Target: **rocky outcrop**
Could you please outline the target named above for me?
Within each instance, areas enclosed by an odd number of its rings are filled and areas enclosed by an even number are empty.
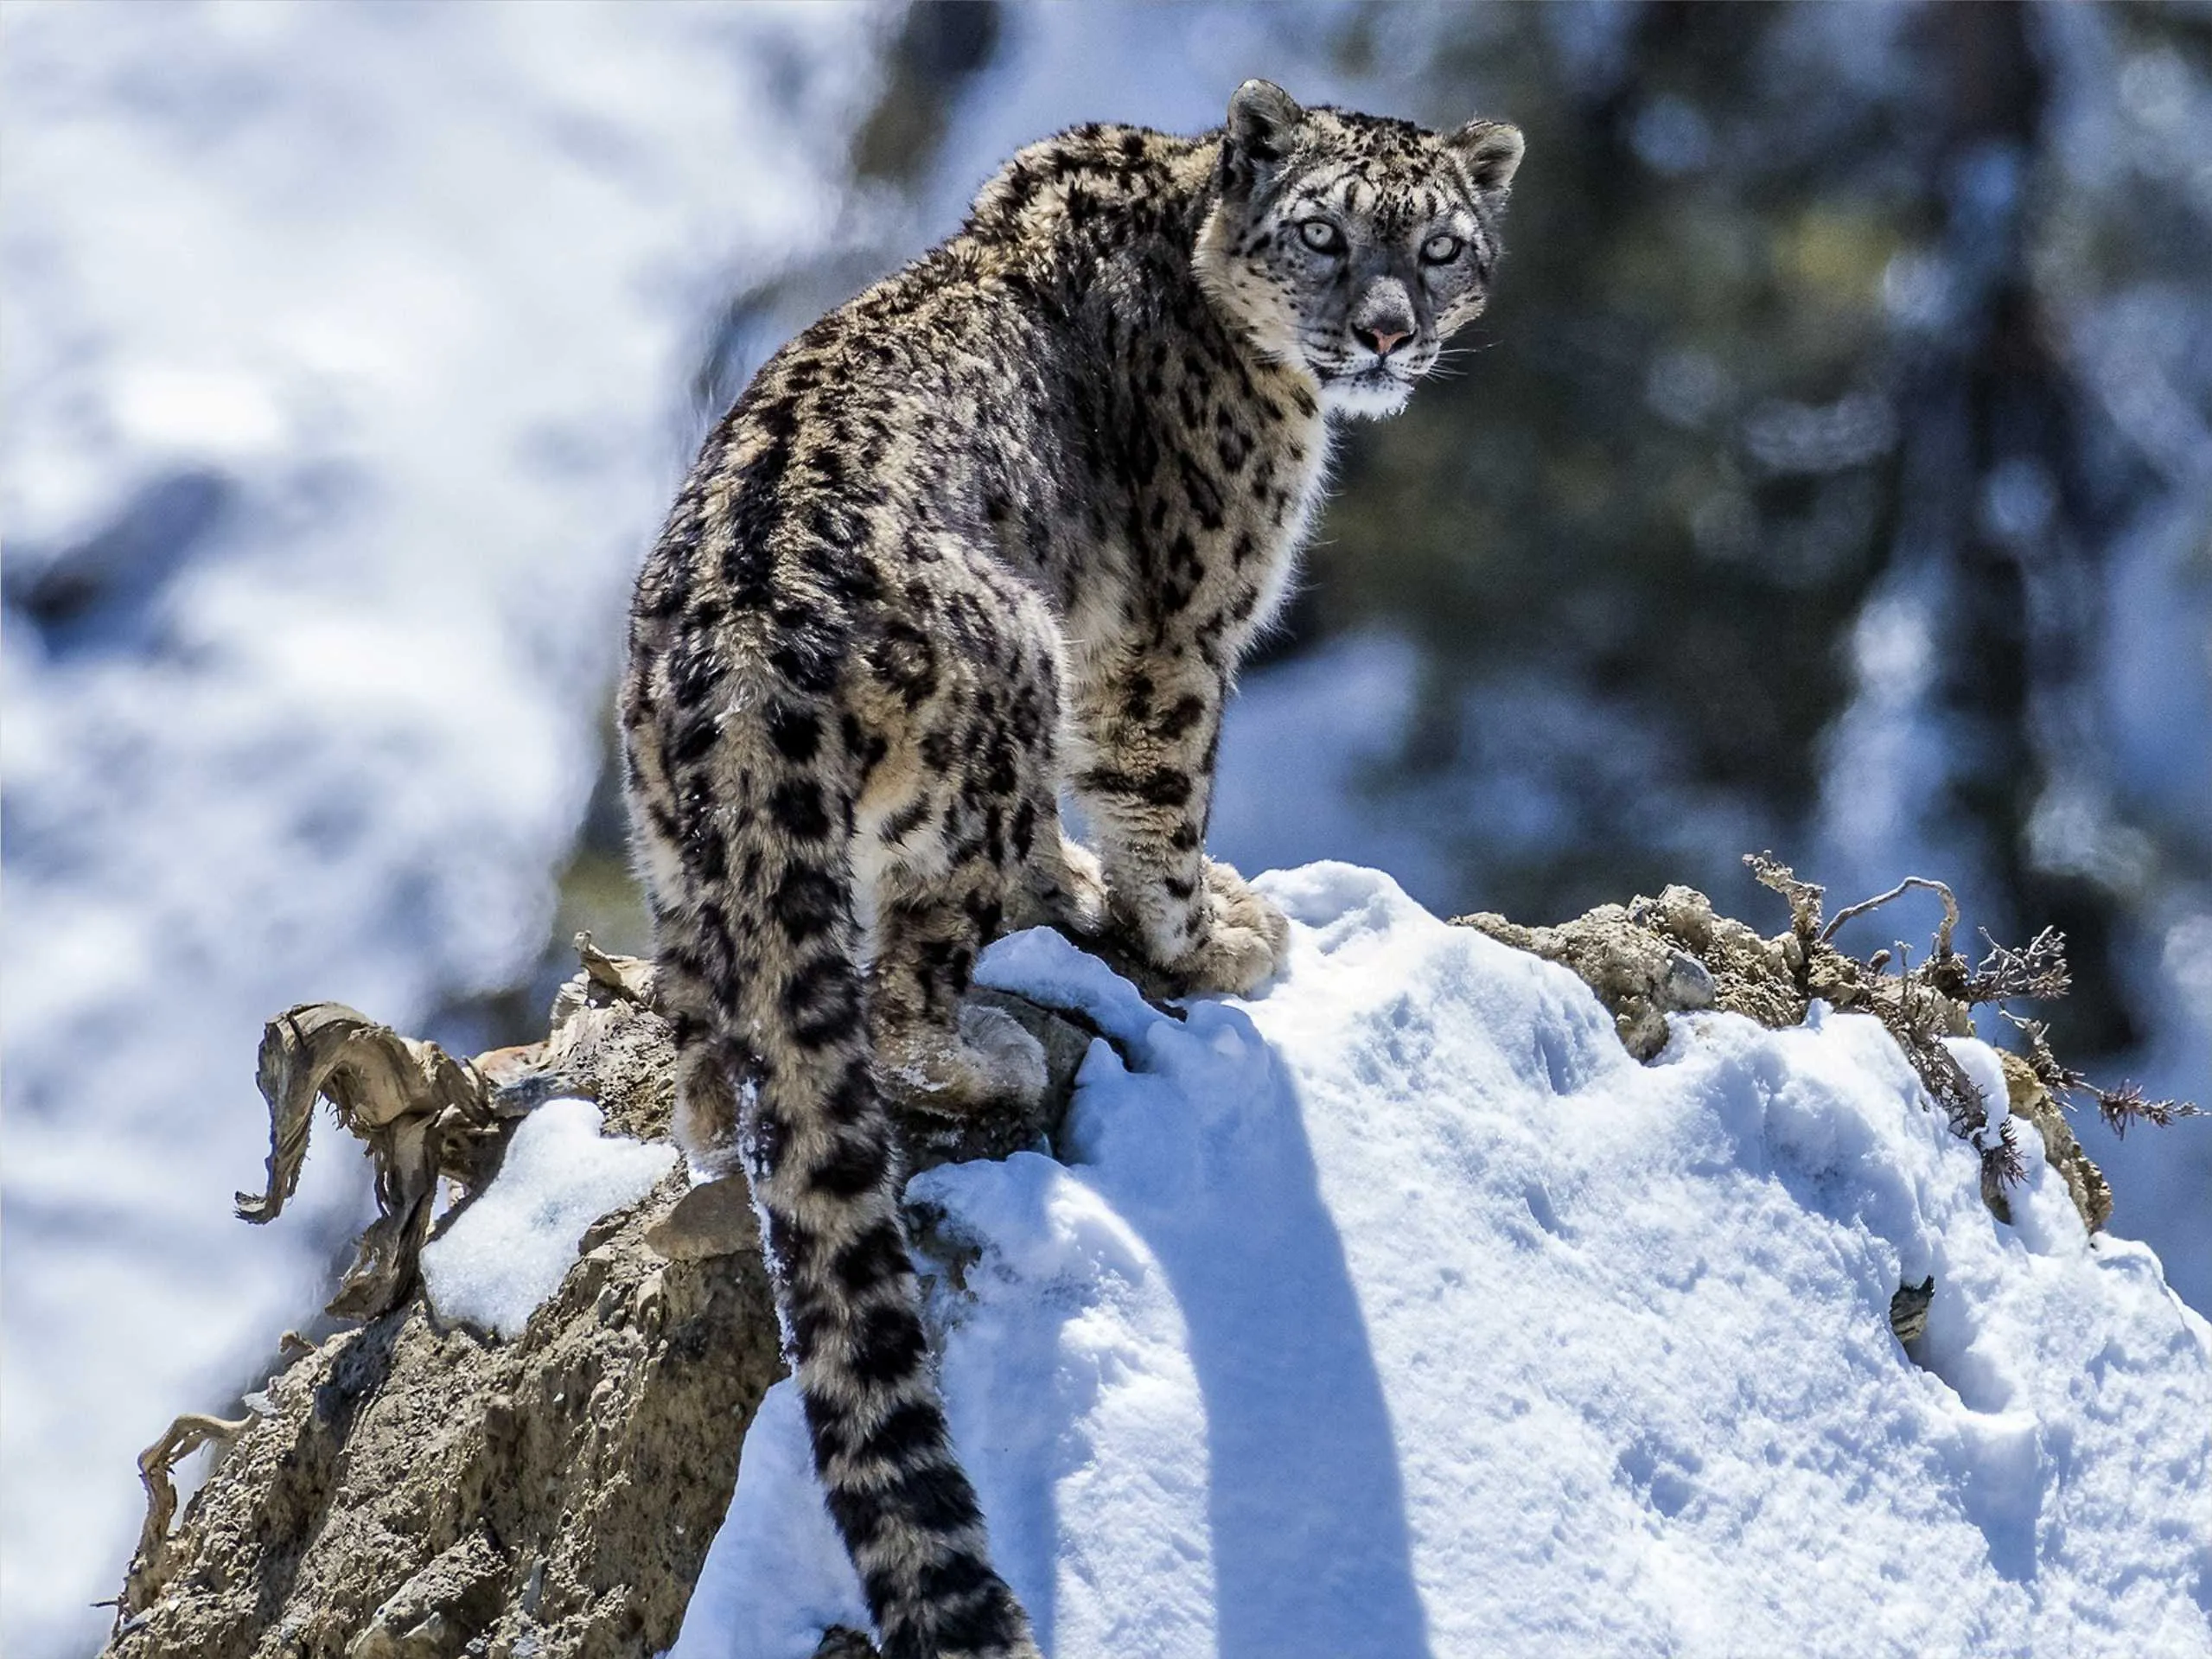
[[[269,1024],[258,1077],[271,1114],[271,1150],[265,1191],[239,1197],[247,1220],[271,1219],[293,1189],[318,1098],[375,1154],[379,1209],[329,1311],[358,1324],[316,1343],[286,1334],[280,1365],[237,1420],[185,1416],[142,1459],[148,1520],[120,1598],[111,1659],[635,1659],[670,1647],[732,1492],[747,1426],[783,1368],[752,1208],[740,1180],[689,1189],[681,1172],[589,1228],[564,1281],[513,1342],[442,1318],[422,1292],[419,1253],[496,1174],[513,1125],[546,1100],[576,1095],[598,1101],[609,1133],[665,1139],[673,1102],[673,1052],[645,963],[603,955],[579,937],[584,970],[561,991],[545,1042],[462,1060],[334,1004],[296,1007]],[[1909,972],[1840,954],[1821,917],[1819,892],[1768,860],[1759,874],[1791,903],[1790,928],[1770,937],[1715,913],[1704,896],[1680,887],[1546,928],[1484,914],[1461,922],[1574,970],[1613,1013],[1623,1044],[1646,1060],[1665,1044],[1668,1012],[1721,1008],[1776,1026],[1801,1022],[1814,998],[1884,1019],[1962,1134],[1983,1135],[1986,1196],[2003,1205],[2005,1113],[1965,1095],[1942,1037],[1963,1029],[1972,1004],[2063,990],[2063,960],[2043,943],[1969,967],[1948,951],[1948,920],[1934,952]],[[1041,1038],[1052,1085],[1038,1107],[959,1118],[902,1115],[910,1168],[1055,1145],[1078,1067],[1096,1034],[1075,1017],[982,991]],[[2058,1095],[2081,1081],[2053,1061],[2037,1028],[2024,1023],[2031,1057],[2007,1062],[2009,1113],[2030,1120],[2091,1229],[2109,1217],[2110,1193],[2069,1130]],[[179,1520],[171,1467],[189,1451],[213,1443],[216,1464]],[[1935,1286],[1900,1286],[1890,1318],[1901,1342],[1918,1335]],[[824,1653],[872,1652],[855,1632],[834,1630]]]
[[[1973,1142],[1985,1156],[1984,1198],[2000,1219],[2010,1219],[2005,1190],[2019,1173],[2009,1115],[2031,1121],[2087,1228],[2095,1233],[2110,1221],[2113,1197],[2102,1175],[2073,1135],[2061,1094],[2088,1094],[2117,1129],[2139,1116],[2158,1124],[2197,1110],[2179,1101],[2143,1102],[2129,1090],[2100,1090],[2056,1060],[2037,1022],[2004,1012],[2027,1038],[2028,1057],[2004,1055],[2007,1101],[1986,1102],[1946,1047],[1945,1038],[1972,1035],[1974,1006],[2063,996],[2069,982],[2062,939],[2048,930],[2023,951],[1996,946],[1976,965],[1952,948],[1959,908],[1944,884],[1911,877],[1890,891],[1824,916],[1824,892],[1766,854],[1746,858],[1759,880],[1788,902],[1791,927],[1771,937],[1714,911],[1706,896],[1679,884],[1625,905],[1606,904],[1558,926],[1527,927],[1487,912],[1454,921],[1567,967],[1583,979],[1610,1011],[1623,1045],[1640,1060],[1654,1059],[1667,1042],[1667,1014],[1718,1009],[1778,1028],[1802,1023],[1813,1001],[1876,1017],[1890,1031],[1956,1133]],[[1888,949],[1861,960],[1833,944],[1840,924],[1918,888],[1941,896],[1944,918],[1920,964],[1894,963]]]
[[[237,1421],[187,1416],[141,1459],[150,1510],[108,1652],[116,1659],[628,1659],[669,1648],[733,1489],[743,1436],[765,1392],[782,1374],[774,1306],[742,1180],[688,1190],[681,1172],[591,1228],[561,1287],[513,1343],[440,1318],[421,1291],[418,1261],[442,1178],[474,1191],[496,1171],[505,1130],[541,1101],[571,1094],[599,1101],[609,1133],[664,1139],[669,1125],[673,1055],[642,963],[601,955],[582,941],[586,971],[563,990],[546,1043],[461,1061],[333,1004],[292,1009],[270,1024],[260,1072],[273,1128],[269,1191],[239,1199],[249,1220],[275,1216],[296,1178],[318,1094],[377,1157],[379,1209],[331,1310],[367,1322],[314,1344],[288,1335],[281,1364]],[[1054,1085],[1040,1108],[956,1120],[908,1115],[902,1127],[917,1166],[1050,1142],[1090,1034],[1019,999],[998,999],[1046,1043]],[[173,1464],[211,1442],[219,1451],[214,1470],[176,1524]]]
[[[1746,1015],[1770,1027],[1797,1024],[1805,1017],[1807,999],[1794,982],[1785,940],[1763,937],[1745,924],[1715,914],[1705,895],[1679,885],[1667,887],[1658,898],[1598,907],[1574,921],[1547,927],[1524,926],[1492,913],[1476,913],[1454,921],[1567,967],[1586,982],[1615,1018],[1616,1028],[1626,1049],[1640,1061],[1654,1057],[1667,1041],[1667,1014],[1718,1008]]]

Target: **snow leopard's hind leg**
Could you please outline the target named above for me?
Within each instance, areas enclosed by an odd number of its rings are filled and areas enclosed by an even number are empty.
[[[959,649],[937,649],[928,697],[915,708],[883,711],[897,737],[862,803],[860,865],[871,922],[869,1016],[879,1071],[887,1087],[921,1108],[956,1113],[995,1101],[1030,1105],[1043,1093],[1047,1080],[1042,1046],[1008,1014],[968,998],[978,956],[1007,923],[1094,926],[1104,904],[1093,860],[1065,839],[1057,814],[1058,627],[1028,590],[998,584],[987,566],[964,573],[980,592]]]
[[[664,954],[656,968],[654,999],[669,1022],[677,1058],[675,1101],[672,1135],[699,1178],[734,1170],[743,1115],[743,1092],[755,1071],[748,1055],[724,1035],[714,1013],[713,992],[706,981],[673,956]]]
[[[1013,873],[977,851],[950,873],[926,880],[886,880],[879,889],[870,989],[870,1013],[879,1071],[886,1087],[915,1106],[948,1113],[969,1110],[995,1101],[1028,1107],[1042,1096],[1047,1083],[1045,1056],[1038,1042],[1004,1011],[967,999],[976,957],[998,929]]]

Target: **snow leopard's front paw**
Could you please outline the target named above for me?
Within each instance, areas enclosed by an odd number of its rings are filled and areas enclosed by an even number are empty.
[[[1233,867],[1209,858],[1204,862],[1204,889],[1199,896],[1202,928],[1198,943],[1166,967],[1192,993],[1215,992],[1246,994],[1272,977],[1286,961],[1290,935],[1288,921],[1274,904],[1247,884]]]

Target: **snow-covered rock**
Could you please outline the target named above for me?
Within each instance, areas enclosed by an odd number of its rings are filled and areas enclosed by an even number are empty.
[[[580,1099],[546,1101],[517,1126],[497,1175],[444,1233],[423,1248],[420,1266],[430,1301],[443,1318],[469,1321],[510,1339],[521,1336],[532,1312],[556,1292],[577,1258],[579,1244],[594,1221],[642,1199],[677,1164],[673,1147],[602,1133],[602,1114],[597,1105]]]
[[[1979,1158],[1929,1108],[1901,1053],[1871,1018],[1830,1015],[1777,1032],[1730,1014],[1680,1016],[1656,1064],[1637,1066],[1571,973],[1427,916],[1382,875],[1320,864],[1264,882],[1297,922],[1291,969],[1261,996],[1161,1013],[1054,935],[1022,935],[993,948],[984,979],[1083,1012],[1100,1026],[1062,1139],[1068,1165],[1034,1154],[927,1171],[908,1195],[936,1213],[936,1303],[954,1429],[991,1515],[996,1551],[1055,1659],[1636,1655],[2212,1655],[2212,1329],[2172,1295],[2148,1248],[2088,1234],[2023,1122],[2029,1177],[2001,1225],[1980,1200]],[[806,1659],[823,1626],[865,1619],[812,1477],[788,1382],[764,1404],[677,1651],[679,1659]],[[1908,1354],[1890,1329],[1892,1293],[1934,1277],[1928,1330]]]

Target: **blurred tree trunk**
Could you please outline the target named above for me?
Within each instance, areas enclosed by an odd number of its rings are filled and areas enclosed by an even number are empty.
[[[1997,928],[2056,925],[2069,935],[2077,987],[2061,1011],[2069,1040],[2083,1050],[2110,1052],[2139,1039],[2113,971],[2116,922],[2112,896],[2086,877],[2040,868],[2031,852],[2031,819],[2069,764],[2062,710],[2081,694],[2100,616],[2092,564],[2107,533],[2081,450],[2082,424],[2055,324],[2034,290],[2030,254],[2040,149],[2049,118],[2053,90],[2036,50],[2034,14],[2018,3],[1930,6],[1917,22],[1935,94],[1943,112],[1928,193],[1942,214],[1938,239],[1949,288],[1947,325],[1930,331],[1909,362],[1902,385],[1898,557],[1928,551],[1941,561],[1948,603],[1938,623],[1939,658],[1932,695],[1949,740],[1942,818],[1969,826],[1992,894],[2012,913],[1989,918]]]

